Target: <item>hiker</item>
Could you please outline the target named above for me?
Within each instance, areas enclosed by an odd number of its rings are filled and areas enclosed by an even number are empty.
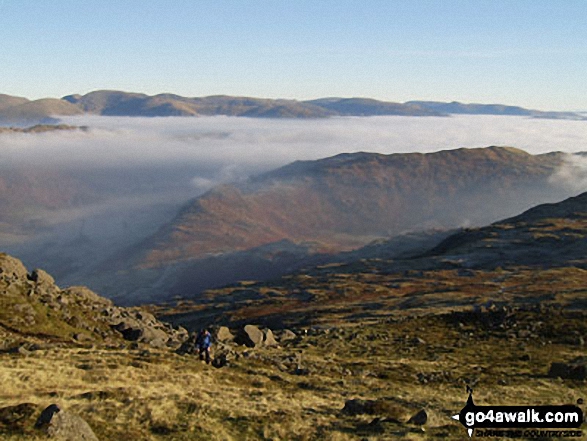
[[[196,345],[199,350],[199,354],[200,360],[204,360],[205,355],[205,360],[208,365],[211,361],[210,353],[210,349],[212,341],[212,337],[208,329],[203,329],[198,335],[196,341]]]

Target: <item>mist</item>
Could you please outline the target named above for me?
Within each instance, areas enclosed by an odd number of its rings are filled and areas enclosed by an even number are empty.
[[[271,119],[224,117],[181,117],[147,118],[87,116],[63,118],[63,123],[89,127],[89,131],[59,131],[34,134],[13,134],[0,136],[0,159],[3,166],[21,164],[60,167],[121,167],[191,165],[200,169],[206,179],[217,180],[235,179],[250,173],[277,167],[298,159],[316,159],[341,153],[362,151],[384,153],[430,152],[463,147],[483,147],[491,145],[513,146],[534,154],[555,151],[575,152],[585,150],[587,145],[587,121],[552,120],[507,116],[465,116],[446,117],[345,117],[309,120],[293,119]]]
[[[59,131],[31,134],[6,134],[0,137],[0,166],[4,169],[14,167],[75,170],[107,170],[112,176],[136,172],[136,187],[149,192],[169,189],[185,199],[187,195],[194,197],[221,183],[231,182],[299,160],[313,160],[338,154],[363,151],[388,154],[393,153],[428,152],[465,147],[510,146],[519,148],[533,154],[560,151],[572,153],[587,150],[587,121],[534,119],[524,117],[463,115],[448,117],[342,117],[322,119],[269,119],[215,116],[211,117],[107,117],[86,115],[62,118],[62,123],[88,127],[88,131]]]

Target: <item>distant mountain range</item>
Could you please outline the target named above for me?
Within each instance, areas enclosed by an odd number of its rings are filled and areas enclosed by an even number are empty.
[[[465,104],[456,102],[448,103],[428,101],[412,101],[404,103],[387,102],[364,98],[327,98],[305,101],[225,96],[214,96],[190,98],[172,94],[162,94],[151,96],[141,93],[101,90],[82,95],[69,95],[60,99],[48,98],[31,101],[25,98],[0,94],[0,125],[29,125],[43,123],[56,123],[59,116],[90,114],[113,116],[202,116],[217,115],[272,118],[321,118],[335,116],[365,116],[388,115],[419,116],[445,116],[456,114],[510,115],[544,118],[583,120],[587,118],[579,113],[567,112],[545,112],[498,104]]]

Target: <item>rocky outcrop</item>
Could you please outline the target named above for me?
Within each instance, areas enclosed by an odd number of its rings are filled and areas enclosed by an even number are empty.
[[[0,428],[6,429],[10,431],[15,431],[22,432],[27,426],[31,425],[31,417],[39,410],[37,405],[30,403],[22,403],[17,405],[0,408]]]
[[[278,343],[274,336],[273,332],[269,329],[265,329],[264,331],[263,329],[263,337],[264,335],[263,344],[265,346],[276,346],[279,344]]]
[[[60,409],[57,405],[53,404],[44,409],[38,419],[36,425],[37,428],[47,434],[49,438],[53,438],[62,441],[98,441],[98,439],[87,422],[77,415],[71,412]]]
[[[178,347],[187,337],[187,332],[182,328],[175,328],[158,320],[151,314],[140,308],[124,308],[115,306],[111,301],[100,296],[85,287],[73,287],[62,289],[56,285],[52,276],[40,269],[35,269],[29,274],[21,261],[5,254],[0,254],[0,296],[1,300],[0,323],[4,328],[1,349],[8,350],[19,347],[30,338],[40,335],[46,336],[53,341],[58,340],[77,343],[114,342],[121,339],[148,344],[155,347]]]
[[[278,343],[274,336],[273,332],[268,328],[262,330],[253,325],[245,325],[238,333],[235,340],[236,343],[252,348],[257,348],[263,346],[277,346]]]
[[[131,341],[135,341],[149,344],[154,347],[166,347],[164,346],[177,347],[187,338],[187,332],[182,328],[175,329],[170,325],[159,321],[150,313],[137,309],[130,309],[111,307],[106,310],[106,316],[110,322],[113,329],[121,333],[124,339]]]

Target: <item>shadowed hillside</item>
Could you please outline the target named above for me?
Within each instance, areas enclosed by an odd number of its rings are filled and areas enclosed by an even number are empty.
[[[380,256],[371,248],[365,258],[351,262],[343,258],[337,263],[334,257],[329,263],[285,276],[277,281],[262,283],[244,283],[206,292],[202,300],[192,304],[193,312],[187,313],[187,303],[183,304],[172,319],[188,327],[191,323],[205,320],[240,323],[256,319],[271,326],[325,324],[339,321],[362,322],[387,316],[391,311],[401,314],[423,314],[455,311],[473,306],[504,305],[511,307],[560,307],[571,310],[584,310],[587,306],[587,192],[559,203],[542,205],[529,210],[523,214],[482,228],[464,230],[451,235],[426,253],[404,258],[390,258],[388,249],[383,248]]]
[[[157,266],[217,253],[238,251],[285,239],[295,242],[312,242],[318,251],[337,251],[359,247],[378,237],[387,237],[411,230],[419,230],[436,227],[449,228],[468,224],[479,225],[516,213],[536,203],[563,197],[564,192],[549,184],[549,178],[563,157],[556,154],[535,156],[510,148],[491,147],[484,149],[464,149],[427,154],[345,154],[323,160],[298,162],[244,182],[216,188],[185,207],[175,220],[146,242],[133,257],[140,265]]]

